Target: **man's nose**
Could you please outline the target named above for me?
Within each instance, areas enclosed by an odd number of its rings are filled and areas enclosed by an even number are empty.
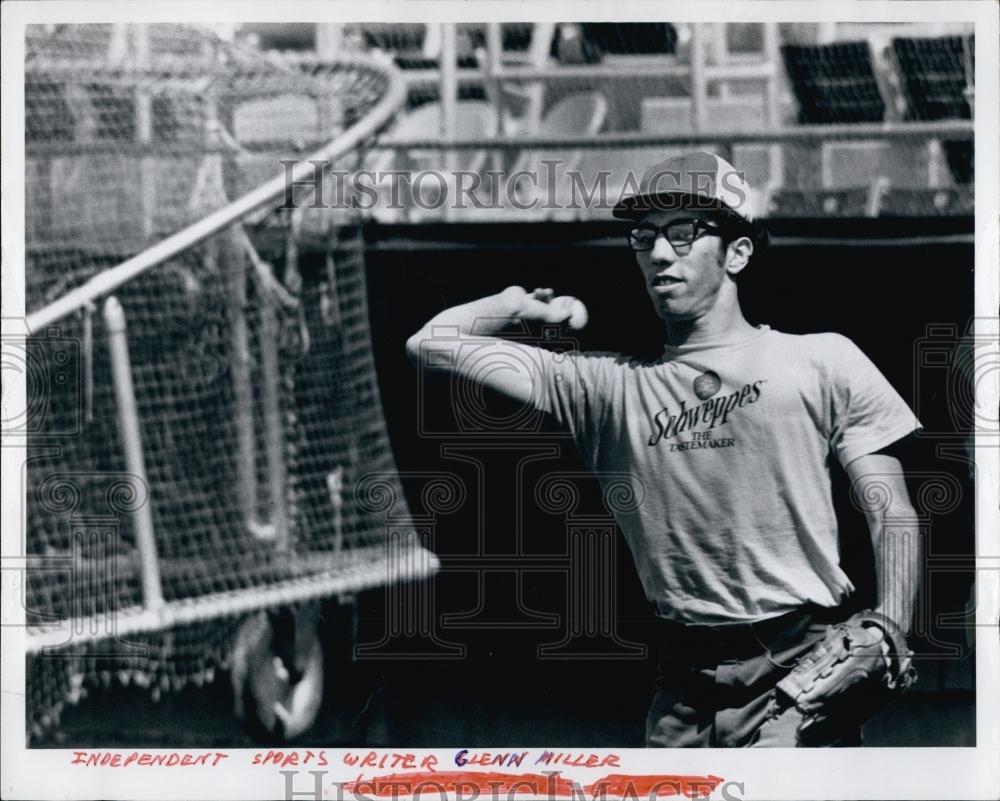
[[[677,258],[676,252],[665,236],[662,234],[656,237],[650,257],[652,262],[659,263],[673,263]]]

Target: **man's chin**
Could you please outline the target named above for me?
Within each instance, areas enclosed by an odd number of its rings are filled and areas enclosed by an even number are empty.
[[[661,300],[655,304],[655,309],[658,315],[664,322],[671,323],[677,323],[695,319],[697,315],[694,314],[690,309],[680,308],[673,304],[668,305]]]

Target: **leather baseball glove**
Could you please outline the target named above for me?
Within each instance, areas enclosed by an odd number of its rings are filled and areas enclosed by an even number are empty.
[[[797,729],[802,742],[821,739],[828,733],[859,726],[895,696],[901,693],[915,681],[916,674],[904,634],[895,623],[882,614],[867,610],[829,628],[822,640],[800,659],[790,673],[777,684],[775,693],[776,713],[793,705],[804,717]]]

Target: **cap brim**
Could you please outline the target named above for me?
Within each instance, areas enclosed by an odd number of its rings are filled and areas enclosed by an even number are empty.
[[[661,192],[633,195],[623,198],[612,209],[612,214],[615,218],[630,220],[637,219],[650,212],[683,209],[717,210],[730,207],[721,201],[694,196],[686,192]]]

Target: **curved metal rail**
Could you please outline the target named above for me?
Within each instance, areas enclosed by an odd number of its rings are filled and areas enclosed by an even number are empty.
[[[162,240],[120,264],[101,273],[57,300],[27,316],[26,324],[29,334],[35,333],[84,307],[134,278],[205,240],[284,194],[289,181],[307,182],[315,178],[335,160],[383,128],[405,101],[407,89],[401,75],[394,67],[359,57],[349,57],[335,62],[346,65],[353,64],[382,71],[388,76],[389,86],[381,99],[365,116],[325,146],[299,162],[289,175],[279,175],[218,210]]]

